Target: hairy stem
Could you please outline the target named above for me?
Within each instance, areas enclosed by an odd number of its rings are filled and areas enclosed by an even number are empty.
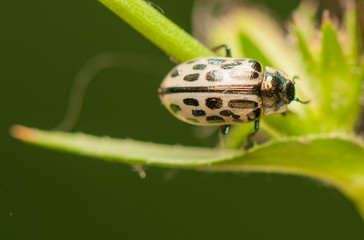
[[[215,55],[214,53],[190,35],[167,18],[157,10],[142,0],[98,0],[102,3],[122,19],[161,49],[174,59],[180,62],[199,57],[211,56]]]

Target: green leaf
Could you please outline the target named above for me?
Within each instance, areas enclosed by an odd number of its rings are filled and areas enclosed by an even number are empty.
[[[316,63],[314,61],[313,55],[309,47],[309,45],[308,41],[305,37],[303,31],[303,29],[296,25],[293,25],[293,29],[296,37],[297,37],[298,43],[299,52],[301,53],[302,58],[305,63],[308,72],[309,71],[313,71]]]
[[[231,47],[233,51],[236,47],[239,51],[235,57],[257,57],[257,60],[261,61],[260,57],[264,63],[273,67],[281,69],[285,68],[288,74],[292,76],[296,75],[299,68],[298,64],[291,49],[286,44],[284,32],[283,32],[281,27],[270,17],[268,13],[254,8],[242,8],[230,14],[222,21],[216,21],[216,24],[212,30],[210,40],[212,45],[216,45],[223,42]]]
[[[313,124],[313,120],[308,121],[308,120],[302,118],[293,112],[287,111],[285,115],[277,114],[268,116],[264,118],[265,124],[271,128],[279,130],[280,135],[285,136],[300,136],[305,135],[311,133],[319,133],[321,132],[318,124]],[[295,104],[300,104],[298,103],[292,103]],[[310,106],[306,106],[307,108]]]
[[[343,48],[340,44],[337,31],[326,13],[323,18],[323,23],[321,28],[322,34],[321,67],[321,71],[320,76],[322,93],[324,101],[322,107],[322,115],[325,119],[327,123],[329,131],[336,130],[341,130],[352,131],[352,127],[358,114],[358,103],[360,92],[360,86],[361,82],[356,73],[350,67],[348,63],[348,58],[344,55]]]
[[[168,19],[162,14],[144,1],[142,0],[98,0],[102,3],[117,15],[170,56],[181,62],[194,58],[216,55],[211,51],[194,38]]]
[[[260,49],[248,35],[242,32],[240,35],[241,48],[243,52],[244,57],[255,59],[259,59],[259,62],[264,66],[273,66],[273,64],[265,55]]]
[[[232,126],[228,134],[221,139],[220,146],[221,144],[224,148],[231,149],[242,149],[246,140],[248,134],[254,131],[254,123],[252,122],[250,123]]]
[[[76,154],[132,164],[147,164],[161,166],[183,167],[203,165],[212,163],[226,158],[230,159],[234,156],[240,153],[240,151],[231,151],[194,147],[174,146],[130,140],[113,139],[108,137],[97,137],[81,133],[71,133],[61,132],[43,131],[19,126],[15,126],[12,131],[13,136],[30,143],[53,149],[69,152]]]
[[[312,135],[303,137],[285,138],[257,146],[246,154],[241,151],[221,149],[164,145],[131,140],[114,139],[106,137],[99,137],[78,133],[71,133],[44,131],[19,126],[15,126],[12,131],[13,136],[28,143],[63,151],[110,161],[133,164],[144,164],[158,166],[212,171],[271,172],[308,176],[335,186],[355,202],[364,217],[364,142],[352,136],[335,134]]]
[[[323,35],[322,37],[322,41],[321,62],[322,72],[324,76],[331,76],[346,77],[349,71],[346,59],[344,55],[343,50],[338,40],[337,31],[328,17],[324,17],[323,23],[321,29]],[[323,83],[326,85],[329,83],[325,82]]]
[[[346,48],[351,58],[355,61],[358,59],[360,51],[360,47],[361,37],[359,32],[359,28],[357,19],[358,19],[355,8],[352,8],[352,6],[349,6],[349,8],[345,14],[344,18],[343,19],[345,26],[349,36],[351,36],[352,37],[346,39]]]
[[[347,37],[344,45],[345,52],[347,52],[347,58],[350,69],[351,75],[347,77],[352,87],[351,93],[348,98],[348,102],[345,110],[342,114],[347,116],[347,121],[349,125],[355,123],[360,111],[360,107],[358,103],[359,98],[362,93],[362,86],[364,79],[364,59],[359,55],[362,54],[360,45],[362,45],[362,38],[361,34],[359,30],[359,25],[358,20],[357,11],[360,12],[360,9],[355,10],[354,6],[349,4],[348,9],[344,16],[343,21],[345,25],[346,35]]]

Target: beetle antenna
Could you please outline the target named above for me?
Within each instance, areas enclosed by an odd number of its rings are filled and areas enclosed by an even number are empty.
[[[310,100],[306,101],[301,101],[300,99],[296,98],[295,97],[294,101],[299,102],[303,104],[306,104],[310,102]]]

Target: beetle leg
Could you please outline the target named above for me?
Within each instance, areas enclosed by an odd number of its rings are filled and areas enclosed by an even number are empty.
[[[244,145],[244,149],[246,153],[248,149],[254,146],[253,142],[252,137],[257,133],[259,129],[259,125],[260,119],[255,121],[254,132],[248,134],[246,141]]]
[[[220,127],[221,132],[223,135],[227,135],[230,129],[230,125],[224,125]]]
[[[231,50],[229,46],[225,44],[221,45],[220,45],[213,48],[211,50],[215,52],[220,49],[223,48],[225,48],[226,53],[226,57],[232,57],[231,54]]]
[[[286,110],[286,111],[281,113],[281,115],[285,117],[286,116],[289,114],[293,114],[292,113],[290,110]]]

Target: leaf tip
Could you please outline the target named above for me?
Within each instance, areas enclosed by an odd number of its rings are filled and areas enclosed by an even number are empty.
[[[330,22],[330,14],[329,10],[325,9],[323,12],[322,17],[322,21],[323,23]]]
[[[35,137],[35,131],[27,127],[19,125],[14,125],[10,130],[10,134],[15,138],[24,141],[32,141]]]
[[[339,25],[339,19],[335,16],[331,14],[329,10],[325,9],[322,14],[321,27],[321,29],[326,26],[331,26],[336,30],[338,29]]]

